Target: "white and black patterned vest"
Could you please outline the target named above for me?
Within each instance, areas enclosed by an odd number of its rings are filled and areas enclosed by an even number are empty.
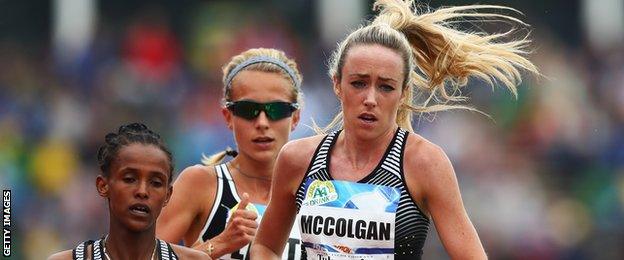
[[[424,215],[411,197],[406,187],[403,166],[403,155],[407,138],[410,133],[400,128],[398,128],[391,142],[376,168],[369,174],[357,183],[363,183],[393,187],[400,189],[400,198],[395,219],[396,226],[395,233],[395,247],[394,251],[395,259],[420,259],[422,255],[422,251],[428,232],[430,224],[429,218]],[[305,196],[304,183],[309,179],[324,181],[334,180],[329,172],[330,152],[336,141],[340,131],[336,131],[327,135],[318,146],[315,152],[308,169],[297,191],[296,198],[296,202],[298,213]],[[306,258],[306,252],[302,249],[302,259]]]
[[[104,249],[104,239],[102,238],[94,241],[90,240],[80,243],[77,247],[73,249],[72,254],[72,258],[75,260],[83,260],[87,259],[98,260],[108,260],[104,254],[103,247]],[[157,259],[162,260],[177,260],[179,259],[173,250],[170,244],[162,240],[158,239],[157,241],[158,243],[156,253]],[[91,256],[87,256],[87,248],[92,245]]]

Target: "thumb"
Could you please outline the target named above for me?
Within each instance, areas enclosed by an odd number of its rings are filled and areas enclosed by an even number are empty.
[[[241,202],[239,204],[238,209],[241,209],[246,210],[247,206],[249,203],[249,194],[245,192],[246,193],[243,193]]]

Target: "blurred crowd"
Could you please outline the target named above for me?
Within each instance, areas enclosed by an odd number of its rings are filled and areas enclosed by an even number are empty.
[[[339,108],[326,75],[326,61],[335,45],[319,40],[318,2],[300,0],[279,2],[182,1],[178,3],[138,1],[127,6],[116,1],[100,1],[93,38],[88,47],[68,59],[63,46],[53,46],[49,29],[33,33],[42,35],[25,37],[29,32],[0,34],[0,187],[13,191],[13,256],[19,259],[42,259],[53,252],[75,246],[80,241],[106,233],[108,220],[106,201],[95,192],[95,176],[99,173],[95,154],[105,134],[126,122],[140,121],[160,132],[173,151],[177,173],[185,167],[200,162],[201,157],[236,145],[220,114],[222,90],[220,67],[241,50],[254,47],[273,47],[281,49],[297,60],[304,77],[304,103],[302,122],[291,138],[313,135],[311,119],[325,125]],[[468,87],[470,103],[491,117],[467,111],[451,111],[417,116],[414,124],[416,131],[442,147],[453,162],[467,210],[491,259],[624,259],[624,73],[624,43],[595,47],[584,35],[579,24],[579,3],[566,1],[500,1],[523,11],[531,26],[534,51],[530,58],[540,67],[543,77],[525,79],[516,98],[505,90],[475,82]],[[425,247],[425,259],[447,258],[433,229]],[[465,1],[441,1],[434,6],[472,3]],[[19,9],[28,17],[27,7]]]

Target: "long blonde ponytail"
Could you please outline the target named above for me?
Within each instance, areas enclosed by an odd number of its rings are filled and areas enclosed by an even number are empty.
[[[397,51],[403,58],[405,65],[403,91],[407,91],[397,114],[397,124],[401,127],[413,131],[411,123],[413,113],[434,112],[457,108],[475,110],[469,106],[457,104],[467,99],[461,93],[461,88],[467,84],[470,77],[481,79],[493,86],[499,82],[517,96],[517,86],[521,81],[521,70],[535,74],[539,74],[537,67],[525,57],[529,52],[530,40],[525,36],[519,39],[504,41],[512,36],[515,30],[492,34],[482,31],[463,31],[456,28],[458,24],[469,22],[507,22],[523,27],[527,26],[523,21],[508,15],[481,11],[486,10],[519,12],[509,7],[490,5],[473,5],[441,8],[434,11],[427,10],[419,11],[413,0],[376,0],[373,9],[380,12],[370,24],[361,27],[350,34],[339,44],[330,61],[329,76],[340,79],[345,57],[351,47],[358,45],[378,44]],[[317,127],[320,133],[342,125],[342,120],[339,113],[329,125],[322,129]],[[415,97],[421,96],[423,91],[429,95],[417,104]]]

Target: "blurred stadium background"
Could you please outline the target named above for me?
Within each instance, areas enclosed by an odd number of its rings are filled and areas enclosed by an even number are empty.
[[[326,73],[326,60],[337,43],[351,27],[370,17],[372,1],[347,0],[239,1],[156,1],[84,0],[16,1],[0,0],[0,187],[13,190],[13,259],[43,259],[53,252],[72,247],[84,239],[97,237],[106,232],[108,219],[105,201],[96,195],[94,178],[98,172],[95,154],[103,136],[124,122],[141,121],[160,132],[174,151],[176,172],[199,161],[202,153],[210,154],[235,144],[219,113],[221,66],[233,55],[250,47],[277,47],[295,57],[304,75],[305,106],[303,110],[303,124],[311,125],[311,116],[322,124],[327,123],[338,107]],[[471,102],[494,119],[466,111],[446,112],[424,116],[414,123],[418,132],[443,147],[454,163],[466,207],[491,259],[624,259],[624,0],[554,0],[486,1],[429,1],[431,7],[477,3],[506,5],[522,10],[524,20],[531,24],[534,52],[531,56],[546,77],[526,80],[521,87],[518,99],[500,88],[494,91],[476,82],[470,89]],[[425,259],[443,259],[447,257],[433,229],[425,249]],[[310,129],[301,124],[292,138],[312,135]],[[507,29],[487,26],[492,32]]]

